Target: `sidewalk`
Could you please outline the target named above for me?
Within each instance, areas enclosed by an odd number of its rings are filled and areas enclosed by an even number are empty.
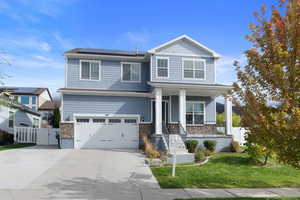
[[[246,197],[300,197],[300,188],[262,188],[258,189],[170,189],[148,190],[141,190],[142,198],[144,200],[173,200],[179,198],[187,199],[190,198],[211,198]]]

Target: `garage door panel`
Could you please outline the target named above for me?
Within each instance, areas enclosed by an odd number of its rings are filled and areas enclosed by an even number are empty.
[[[137,119],[118,118],[114,119],[108,118],[107,117],[105,125],[102,120],[95,120],[102,123],[94,123],[94,120],[92,119],[87,123],[77,123],[75,126],[75,148],[102,148],[106,149],[117,148],[138,148],[139,140],[139,134],[137,122]]]

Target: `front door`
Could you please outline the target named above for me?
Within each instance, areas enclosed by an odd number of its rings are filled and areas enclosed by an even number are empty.
[[[162,103],[162,122],[164,123],[168,123],[169,119],[169,105],[168,101],[163,100]],[[152,101],[152,120],[154,121],[152,121],[155,126],[155,114],[156,116],[155,112],[156,114],[155,109],[155,101]]]

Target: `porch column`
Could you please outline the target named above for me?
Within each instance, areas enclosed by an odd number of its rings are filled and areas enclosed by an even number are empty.
[[[225,99],[225,125],[226,135],[231,135],[232,131],[232,97],[228,96],[226,96]]]
[[[182,89],[180,90],[179,91],[179,121],[185,131],[186,131],[186,90]],[[181,134],[183,134],[182,132]]]
[[[160,88],[156,88],[155,91],[155,120],[156,118],[155,125],[155,134],[159,134],[158,135],[162,134],[162,89]]]

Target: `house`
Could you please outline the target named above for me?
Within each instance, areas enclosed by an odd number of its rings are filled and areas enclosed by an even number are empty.
[[[43,127],[48,127],[52,118],[53,110],[55,109],[55,105],[52,99],[51,93],[50,92],[48,88],[25,87],[18,87],[4,86],[0,86],[0,91],[10,93],[10,95],[14,97],[15,101],[21,104],[26,106],[34,111],[36,111],[40,113],[42,118],[41,125]]]
[[[1,94],[0,97],[0,132],[3,133],[8,133],[12,134],[14,133],[14,129],[16,126],[35,127],[40,127],[40,113],[29,108],[28,107],[16,102],[12,99],[10,98],[6,95]]]
[[[133,51],[81,48],[72,49],[64,53],[66,62],[65,69],[65,87],[58,90],[62,95],[61,118],[61,147],[66,148],[137,148],[141,142],[141,135],[149,135],[158,148],[166,148],[169,134],[180,136],[181,140],[196,139],[200,141],[211,138],[219,141],[217,149],[221,150],[227,147],[231,141],[231,136],[217,135],[216,128],[216,97],[227,93],[233,87],[226,85],[218,84],[216,78],[216,61],[220,55],[186,35],[183,35],[147,51]],[[231,105],[230,98],[226,98],[227,131],[230,131]]]

